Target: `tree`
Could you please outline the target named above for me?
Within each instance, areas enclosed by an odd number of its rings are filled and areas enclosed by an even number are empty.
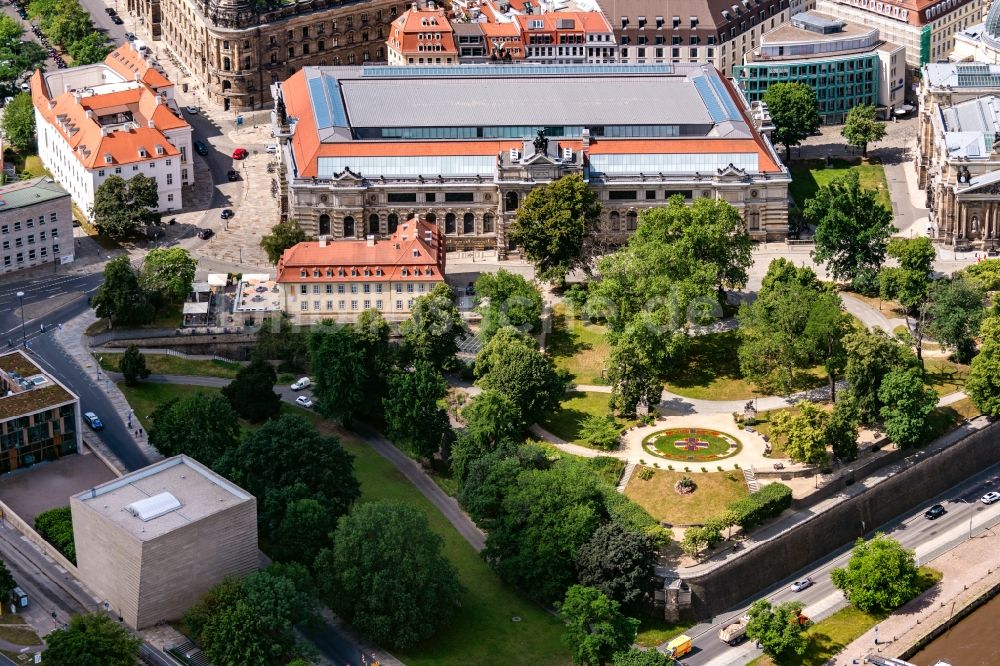
[[[240,440],[240,428],[237,414],[223,395],[215,393],[204,393],[200,391],[159,405],[152,413],[153,426],[149,429],[149,441],[160,453],[167,457],[181,454],[185,454],[214,469],[223,454],[236,448]]]
[[[633,648],[626,651],[617,653],[613,657],[612,662],[612,666],[673,666],[674,662],[672,659],[655,649],[642,650],[637,648]]]
[[[888,439],[902,447],[914,446],[921,442],[927,431],[928,420],[937,403],[937,395],[931,390],[924,386],[922,374],[916,369],[899,369],[891,372],[884,378],[879,388],[878,396],[883,405],[880,411]]]
[[[127,180],[113,174],[101,183],[95,192],[91,213],[95,226],[103,233],[116,238],[122,238],[134,235],[140,227],[152,224],[159,218],[155,211],[159,206],[157,182],[155,178],[139,174]]]
[[[270,234],[261,237],[260,245],[265,251],[270,263],[277,264],[285,250],[310,239],[295,220],[289,219],[272,227]]]
[[[42,653],[42,663],[48,666],[80,666],[99,663],[103,666],[133,666],[137,660],[141,639],[133,636],[122,626],[103,613],[96,612],[71,616],[68,628],[55,630],[46,636],[46,648]]]
[[[522,416],[518,407],[506,394],[496,390],[484,390],[470,401],[459,414],[465,425],[465,432],[483,449],[505,440],[515,440],[521,433]]]
[[[586,417],[580,425],[579,436],[582,440],[599,449],[610,451],[618,449],[621,442],[621,428],[612,416],[606,415],[593,414]]]
[[[365,356],[358,339],[351,327],[336,324],[328,319],[314,327],[309,336],[309,357],[314,379],[313,393],[319,411],[325,416],[338,419],[348,428],[356,415],[364,408],[366,400],[364,390],[368,370],[365,365]]]
[[[808,639],[803,633],[802,623],[798,619],[803,606],[797,602],[787,602],[774,607],[764,598],[753,603],[748,613],[750,619],[747,625],[747,636],[752,640],[759,642],[763,651],[778,663],[782,663],[782,658],[804,654],[808,646]]]
[[[361,389],[368,398],[361,412],[376,419],[381,417],[381,400],[386,395],[388,388],[388,379],[393,372],[396,361],[395,349],[389,345],[390,326],[377,309],[367,309],[362,312],[352,327],[365,370],[364,380]]]
[[[827,430],[829,426],[830,414],[810,401],[798,401],[796,408],[797,412],[793,415],[787,411],[778,411],[773,418],[772,436],[786,438],[785,450],[793,461],[817,464],[825,463],[827,459],[826,440]]]
[[[983,414],[993,417],[1000,416],[1000,345],[984,345],[981,351],[972,361],[970,373],[964,388],[967,394],[976,406]]]
[[[897,541],[881,533],[877,533],[870,541],[858,538],[846,568],[835,568],[831,573],[831,579],[835,586],[843,591],[849,602],[859,610],[875,613],[889,612],[909,601],[920,593],[919,574],[914,552],[905,548]]]
[[[610,598],[627,606],[636,606],[652,593],[652,583],[656,560],[656,548],[652,537],[627,528],[617,522],[613,521],[599,527],[578,552],[576,562],[581,584],[595,588]]]
[[[815,91],[804,83],[776,83],[769,86],[763,97],[763,101],[767,106],[775,128],[772,133],[773,142],[785,145],[787,161],[791,158],[791,147],[797,145],[804,139],[818,131],[820,125],[819,106]]]
[[[458,350],[457,340],[466,334],[467,328],[455,305],[455,295],[451,288],[440,282],[429,293],[416,299],[412,308],[410,318],[400,323],[399,331],[405,342],[407,351],[413,358],[426,360],[443,372],[451,365]]]
[[[145,359],[136,345],[130,344],[126,349],[120,361],[119,368],[123,376],[126,386],[136,386],[139,380],[147,378],[151,373],[146,366]]]
[[[0,17],[0,81],[4,82],[4,95],[13,94],[14,81],[26,73],[32,72],[45,61],[46,53],[37,42],[22,40],[23,30],[20,23],[10,16],[4,15]]]
[[[932,336],[944,345],[953,349],[957,360],[961,363],[969,363],[975,352],[975,344],[973,337],[979,328],[985,313],[983,292],[973,283],[960,277],[949,280],[940,280],[934,283],[931,289],[929,312],[930,322],[927,329]]]
[[[929,309],[928,300],[932,278],[933,263],[937,253],[928,237],[896,238],[889,243],[888,254],[898,260],[899,267],[882,269],[879,275],[880,283],[880,297],[889,300],[894,299],[906,308],[913,319],[916,357],[922,366],[922,341]]]
[[[241,367],[232,381],[222,389],[222,393],[236,412],[243,418],[253,423],[259,423],[279,415],[281,404],[281,396],[273,391],[277,376],[273,366],[264,361],[254,360],[248,365]]]
[[[106,39],[100,32],[94,31],[71,43],[67,49],[75,64],[80,65],[84,65],[102,62],[111,51],[113,49],[107,43]]]
[[[476,384],[485,390],[495,390],[508,396],[517,407],[525,424],[533,423],[559,405],[565,394],[566,381],[557,371],[551,359],[537,350],[534,340],[510,327],[506,327],[499,330],[488,343],[484,345],[477,356],[475,368]]]
[[[546,185],[533,188],[528,194],[517,211],[515,222],[508,230],[508,239],[517,244],[528,259],[535,263],[539,278],[563,283],[568,273],[581,264],[584,238],[598,224],[601,208],[597,195],[577,173],[560,178]]]
[[[608,369],[608,379],[612,386],[612,391],[609,406],[626,417],[633,417],[641,404],[651,411],[661,402],[663,390],[663,378],[673,357],[679,354],[683,344],[683,336],[679,336],[670,323],[656,320],[657,312],[645,314],[637,314],[620,334],[612,337],[613,342],[607,363]]]
[[[450,429],[448,414],[438,403],[446,396],[448,386],[443,376],[426,361],[418,360],[414,365],[413,371],[404,370],[396,372],[390,377],[388,392],[383,402],[387,432],[390,438],[414,454],[426,458],[431,458],[440,450],[444,436]]]
[[[19,150],[27,151],[35,144],[35,119],[33,102],[30,94],[21,92],[15,95],[13,100],[7,104],[3,117],[3,132],[9,142]]]
[[[251,353],[252,359],[281,361],[278,367],[279,371],[286,372],[302,372],[308,364],[309,348],[309,333],[294,325],[286,314],[281,314],[265,318],[258,329],[256,343]]]
[[[127,254],[121,254],[106,263],[103,273],[104,280],[92,299],[92,306],[98,318],[108,318],[112,325],[140,325],[151,321],[154,310],[141,286],[137,272],[131,264]]]
[[[832,447],[833,455],[843,461],[849,461],[857,458],[858,448],[858,434],[859,420],[857,410],[852,397],[848,399],[843,399],[835,404],[825,429],[825,440]]]
[[[6,595],[15,587],[16,582],[9,570],[4,561],[0,560],[0,594]]]
[[[274,537],[271,549],[276,560],[284,562],[298,562],[307,566],[311,566],[322,549],[330,545],[330,537],[336,524],[335,518],[323,504],[315,499],[307,497],[289,502],[286,507],[283,518],[274,531]]]
[[[566,624],[563,641],[572,652],[574,666],[602,666],[612,658],[615,653],[629,649],[635,637],[639,624],[638,620],[624,616],[619,609],[619,603],[609,598],[597,589],[575,584],[567,590],[564,601],[556,606],[561,618]]]
[[[503,326],[512,326],[525,333],[536,334],[541,330],[542,297],[534,285],[519,275],[501,269],[495,273],[483,272],[475,282],[475,291],[477,299],[477,310],[482,316],[480,335],[483,341],[487,341]]]
[[[850,172],[821,187],[811,199],[807,200],[804,209],[804,217],[815,226],[815,248],[810,256],[818,263],[825,263],[828,271],[835,279],[853,281],[866,273],[874,274],[884,262],[889,239],[894,230],[891,211],[883,205],[876,190],[861,187],[857,171]]]
[[[836,293],[829,291],[824,291],[817,295],[811,305],[804,332],[813,359],[822,363],[827,373],[830,390],[831,401],[836,401],[836,383],[846,365],[847,357],[843,342],[844,337],[853,329],[853,319],[843,308],[843,304]]]
[[[169,302],[184,301],[191,291],[198,261],[192,257],[186,249],[176,247],[174,248],[155,248],[149,251],[144,259],[139,273],[140,283],[145,291],[159,293]]]
[[[407,649],[428,638],[449,624],[459,606],[463,591],[454,568],[442,553],[443,539],[432,531],[423,512],[409,505],[395,502],[378,501],[360,504],[347,516],[341,518],[334,533],[334,546],[320,553],[315,564],[318,587],[325,601],[353,626],[376,643]]]
[[[850,145],[862,148],[862,157],[867,157],[867,148],[869,143],[873,143],[883,140],[886,134],[885,124],[877,119],[875,106],[869,105],[859,105],[851,108],[846,117],[845,123],[841,133]]]
[[[879,399],[879,389],[885,376],[894,370],[909,367],[915,364],[915,358],[911,351],[880,329],[872,331],[866,329],[853,332],[844,337],[844,345],[847,357],[844,375],[850,388],[850,392],[861,423],[874,424],[884,403]]]

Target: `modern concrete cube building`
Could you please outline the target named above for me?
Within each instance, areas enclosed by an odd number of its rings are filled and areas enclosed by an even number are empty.
[[[207,591],[228,576],[242,576],[258,569],[256,498],[194,460],[184,455],[169,458],[74,496],[70,500],[80,579],[132,628],[141,629],[165,620],[177,619]]]

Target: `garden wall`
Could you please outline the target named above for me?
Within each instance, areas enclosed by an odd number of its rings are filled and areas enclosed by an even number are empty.
[[[948,447],[935,452],[921,451],[910,455],[903,470],[793,527],[781,535],[747,550],[741,557],[721,563],[708,572],[695,575],[680,574],[692,591],[692,611],[698,617],[710,617],[750,600],[776,581],[787,577],[817,560],[849,544],[856,539],[994,464],[1000,462],[1000,424],[992,424]]]

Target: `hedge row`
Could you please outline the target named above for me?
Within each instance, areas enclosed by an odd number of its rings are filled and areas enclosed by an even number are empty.
[[[792,492],[789,487],[779,483],[772,483],[762,487],[759,491],[746,498],[732,502],[727,508],[725,522],[729,525],[738,525],[745,531],[780,513],[791,506],[792,498]]]
[[[35,520],[35,529],[44,539],[50,543],[63,555],[74,564],[76,564],[75,545],[70,506],[50,510],[38,515]]]

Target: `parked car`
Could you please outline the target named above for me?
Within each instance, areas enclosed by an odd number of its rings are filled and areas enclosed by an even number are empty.
[[[312,408],[313,404],[312,400],[308,397],[303,395],[296,398],[295,402],[299,405],[306,408]]]
[[[193,115],[194,115],[198,114],[199,110],[197,106],[189,105],[185,107],[186,114],[187,113]]]
[[[807,577],[807,578],[794,582],[790,587],[791,591],[795,592],[799,592],[811,587],[814,583],[811,578]]]
[[[934,520],[944,515],[946,512],[945,508],[940,504],[935,504],[926,511],[924,515],[925,519]]]
[[[204,228],[199,230],[197,234],[198,238],[203,239],[207,239],[211,238],[214,234],[213,230],[206,228]]]
[[[1000,499],[1000,492],[991,491],[982,496],[981,501],[984,504],[989,505],[996,502]]]
[[[120,25],[124,24],[124,21],[117,15],[115,15],[111,17],[111,21],[116,25]]]
[[[239,176],[236,170],[229,170],[227,173],[227,177],[228,181],[233,182],[239,180]]]
[[[230,219],[235,215],[231,209],[226,208],[221,211],[220,218],[226,220]]]
[[[310,386],[312,381],[307,377],[303,377],[291,384],[290,388],[295,391],[301,390]]]
[[[94,412],[88,411],[83,414],[83,418],[92,429],[96,431],[102,430],[104,427],[102,422],[98,416]]]
[[[237,160],[242,160],[247,158],[249,154],[247,150],[243,148],[236,148],[232,154],[232,159]]]
[[[267,144],[266,147],[266,152],[269,154],[275,154],[277,151],[277,145],[275,144]]]
[[[131,32],[126,32],[124,36],[125,36],[126,40],[130,42],[134,41],[136,38],[135,34]]]
[[[109,7],[105,9],[106,14],[110,16],[114,16],[118,12],[113,8]]]
[[[209,151],[208,147],[205,143],[200,140],[196,140],[193,144],[194,149],[198,154],[202,156],[206,156]]]

